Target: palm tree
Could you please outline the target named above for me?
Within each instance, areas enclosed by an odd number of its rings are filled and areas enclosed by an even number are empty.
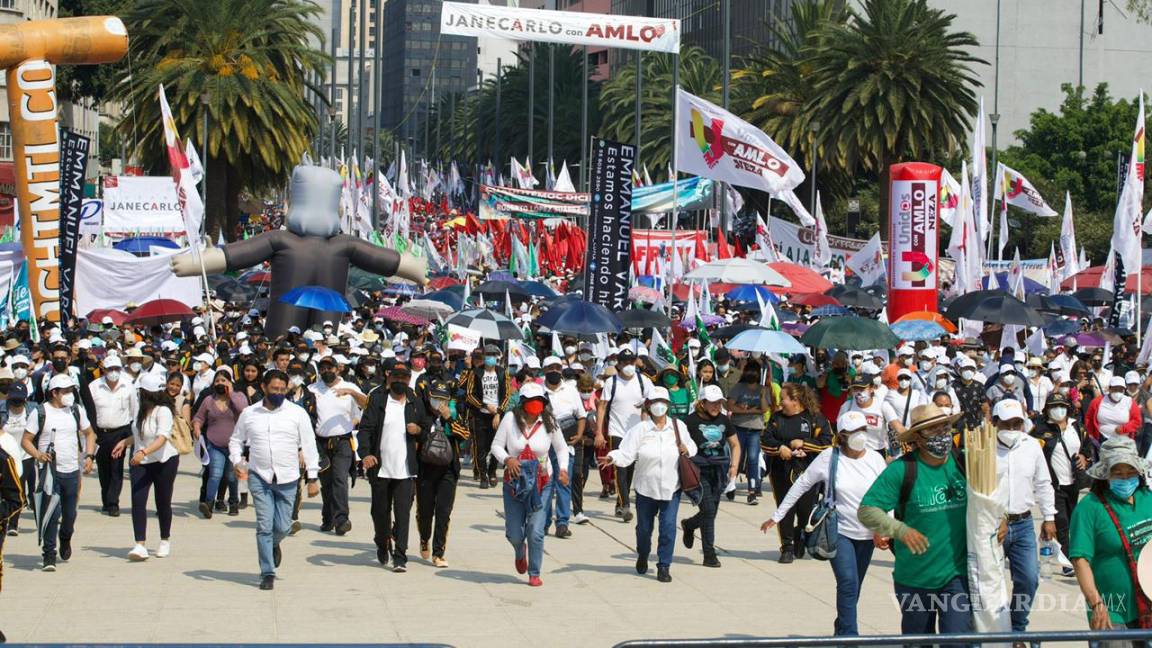
[[[644,58],[642,76],[641,119],[641,149],[638,153],[638,162],[662,173],[671,163],[673,81],[672,56],[649,55]],[[624,142],[633,142],[635,133],[635,65],[621,68],[602,89],[600,100],[602,119],[600,131],[605,137]],[[722,65],[699,47],[686,47],[681,49],[679,86],[691,93],[716,103],[721,102],[719,80],[723,72]]]
[[[178,131],[200,149],[203,145],[202,118],[208,112],[206,225],[213,240],[222,227],[227,238],[234,235],[240,192],[256,193],[282,184],[308,147],[319,126],[314,108],[304,97],[308,77],[322,78],[328,57],[309,42],[324,43],[324,34],[312,21],[322,10],[309,0],[140,0],[124,17],[131,39],[132,74],[125,68],[112,97],[128,108],[119,128],[122,135],[136,144],[136,153],[152,173],[165,173],[168,167],[156,92],[159,85],[164,84]]]
[[[883,230],[888,215],[888,171],[891,164],[902,161],[944,159],[963,150],[970,117],[978,109],[973,88],[980,85],[971,66],[987,63],[967,52],[979,44],[971,33],[952,31],[954,15],[929,7],[926,0],[864,0],[861,11],[852,7],[848,21],[828,24],[809,60],[814,91],[805,108],[820,125],[816,142],[825,158],[847,170],[879,174],[880,222]]]

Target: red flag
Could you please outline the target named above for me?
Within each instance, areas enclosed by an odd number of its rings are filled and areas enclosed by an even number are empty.
[[[744,258],[746,255],[743,249],[739,238],[734,238],[734,244],[735,256],[737,257]]]
[[[708,262],[711,260],[704,242],[704,235],[701,233],[697,233],[695,240],[695,247],[694,256],[699,261]]]
[[[725,259],[732,258],[733,254],[727,243],[723,230],[718,228],[717,233],[717,253],[718,259]]]

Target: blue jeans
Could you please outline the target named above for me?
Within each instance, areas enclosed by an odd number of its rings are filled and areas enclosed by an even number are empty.
[[[898,583],[894,584],[894,589],[901,612],[901,634],[952,634],[973,632],[973,623],[971,603],[968,591],[967,575],[958,576],[939,589],[927,589],[904,586]]]
[[[748,480],[748,493],[759,496],[761,492],[760,455],[761,457],[760,441],[762,430],[733,426],[740,444],[741,454],[745,464],[745,473]]]
[[[572,508],[572,494],[571,483],[567,486],[560,484],[558,480],[560,471],[558,460],[554,449],[550,449],[549,454],[552,470],[553,481],[549,483],[556,498],[550,496],[546,499],[545,508],[545,532],[549,528],[552,521],[553,498],[556,502],[556,514],[555,521],[558,527],[565,527],[569,525]],[[575,452],[570,448],[567,470],[570,480],[574,473],[574,466]]]
[[[1039,567],[1037,538],[1033,526],[1033,520],[1030,518],[1010,523],[1003,545],[1005,555],[1008,560],[1013,588],[1010,609],[1011,624],[1013,632],[1023,632],[1027,629],[1031,605],[1039,584]]]
[[[57,537],[64,542],[70,541],[74,533],[74,527],[77,514],[78,500],[80,485],[80,471],[75,471],[68,473],[58,473],[54,464],[49,468],[53,471],[54,483],[54,493],[60,497],[59,506],[49,515],[45,528],[42,550],[42,556],[46,559],[56,559]]]
[[[669,567],[672,560],[677,532],[677,517],[680,500],[680,491],[676,491],[670,500],[658,500],[636,493],[636,526],[637,552],[640,557],[647,558],[651,551],[651,539],[654,523],[658,514],[659,520],[657,550],[657,567]]]
[[[250,471],[248,480],[256,515],[256,534],[259,563],[262,577],[275,575],[275,568],[273,556],[273,548],[280,543],[287,534],[291,525],[291,515],[293,510],[298,480],[282,484],[273,484],[265,481],[254,472]]]
[[[539,576],[542,562],[544,537],[547,518],[544,505],[533,511],[529,511],[527,506],[513,496],[511,487],[506,482],[503,488],[503,494],[505,513],[505,529],[506,537],[514,549],[517,561],[524,558],[525,544],[527,542],[528,576]],[[541,495],[545,501],[551,498],[552,482],[551,479]]]
[[[829,561],[836,580],[836,595],[837,617],[834,623],[834,635],[839,636],[854,636],[859,635],[857,621],[857,605],[862,584],[873,554],[874,545],[872,540],[854,540],[839,534],[835,557]]]
[[[236,495],[238,479],[231,467],[227,448],[218,448],[211,443],[206,443],[210,462],[208,466],[208,478],[205,493],[205,500],[209,505],[214,502],[222,480],[226,477],[228,481],[230,503],[237,503]]]

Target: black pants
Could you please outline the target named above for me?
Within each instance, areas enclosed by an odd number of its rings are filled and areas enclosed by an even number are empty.
[[[688,527],[689,532],[698,528],[701,532],[703,553],[707,557],[715,557],[715,521],[718,511],[722,492],[727,481],[727,465],[702,465],[700,469],[701,492],[702,498],[696,514],[684,520],[684,525]]]
[[[585,447],[581,441],[577,440],[575,445],[569,446],[570,452],[574,453],[573,468],[573,473],[570,477],[571,501],[571,514],[574,516],[583,512],[583,493],[585,488],[587,473],[584,463]]]
[[[458,474],[452,465],[444,466],[434,466],[422,463],[416,485],[417,521],[420,540],[422,545],[431,540],[432,555],[443,558],[446,548],[446,540],[457,486]]]
[[[405,565],[407,561],[406,551],[408,543],[409,529],[414,490],[414,479],[390,479],[374,478],[370,480],[371,486],[371,511],[374,527],[374,541],[378,549],[388,551],[390,546],[394,565]]]
[[[490,456],[490,450],[495,434],[495,428],[492,423],[493,416],[485,411],[473,411],[471,419],[472,423],[471,437],[473,441],[473,470],[475,478],[487,477],[495,481],[497,467],[495,459]]]
[[[317,438],[320,470],[319,474],[322,502],[322,525],[327,526],[338,527],[349,519],[349,473],[354,457],[351,442],[351,435],[329,439]]]
[[[799,499],[791,511],[778,525],[781,551],[790,550],[794,551],[802,545],[801,532],[810,515],[818,494],[818,489],[812,489]],[[793,484],[788,470],[785,466],[783,470],[774,469],[769,471],[769,477],[775,502],[779,506]]]
[[[146,540],[147,518],[147,501],[150,488],[154,491],[154,503],[159,524],[161,540],[166,540],[170,537],[172,520],[172,509],[171,504],[179,463],[179,455],[175,455],[164,462],[151,463],[132,466],[130,470],[132,509],[132,520],[135,539],[140,544]]]
[[[33,511],[34,503],[34,496],[37,480],[37,465],[35,459],[28,457],[23,460],[22,465],[22,478],[23,488],[26,500],[26,510]],[[19,528],[20,515],[15,515],[9,520],[8,527],[4,530],[6,534],[7,528],[15,529]],[[33,512],[33,520],[35,519]]]
[[[626,509],[630,507],[630,495],[634,466],[634,464],[627,467],[614,466],[615,478],[615,482],[618,508]],[[611,449],[614,450],[618,449],[622,441],[622,437],[611,437]]]
[[[97,445],[96,462],[101,492],[102,511],[107,511],[113,508],[118,509],[124,474],[124,454],[116,459],[112,459],[112,453],[117,443],[122,440],[131,436],[131,425],[117,428],[100,428],[96,434]]]
[[[1070,547],[1069,542],[1070,519],[1077,504],[1079,494],[1074,485],[1060,486],[1054,486],[1056,514],[1055,515],[1055,524],[1057,532],[1057,539],[1065,556],[1069,556]]]

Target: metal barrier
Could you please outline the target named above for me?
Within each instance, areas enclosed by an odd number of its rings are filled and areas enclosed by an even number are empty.
[[[1077,643],[1095,648],[1105,641],[1126,642],[1129,646],[1133,642],[1152,641],[1152,629],[1133,630],[1028,632],[1020,633],[976,633],[941,635],[881,635],[850,637],[788,637],[766,638],[739,638],[631,640],[617,644],[614,648],[709,648],[730,646],[736,648],[796,648],[826,646],[879,646],[960,645],[1007,644],[1022,642],[1036,648],[1045,643]]]

